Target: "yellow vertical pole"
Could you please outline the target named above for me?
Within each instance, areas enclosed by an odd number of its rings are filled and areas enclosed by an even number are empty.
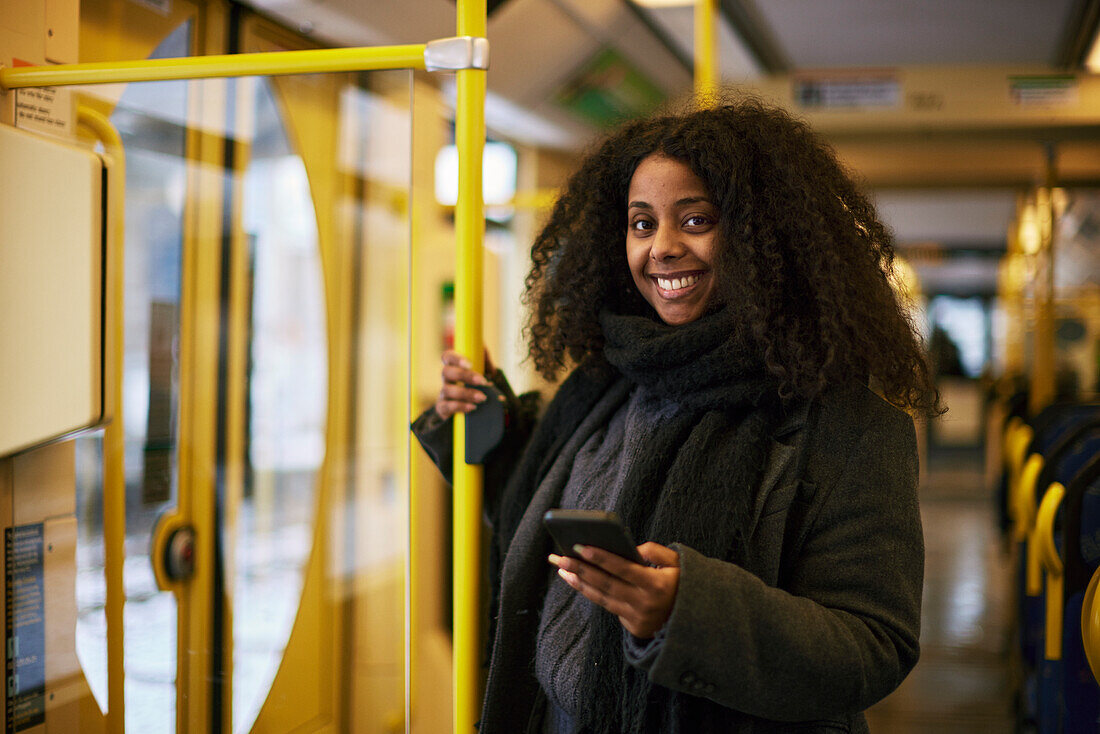
[[[111,420],[104,430],[103,462],[104,512],[103,525],[106,593],[105,602],[107,653],[108,706],[106,717],[106,731],[110,734],[121,734],[124,730],[124,610],[125,596],[123,570],[125,557],[125,482],[122,384],[124,345],[123,315],[124,311],[124,224],[125,160],[122,139],[108,118],[90,107],[80,106],[78,113],[79,123],[93,133],[103,144],[105,150],[111,157],[107,193],[108,207],[105,297],[107,312],[105,335],[105,409]]]
[[[718,87],[718,58],[716,34],[717,0],[696,0],[694,15],[694,47],[695,51],[694,86],[696,97],[702,105],[712,101]]]
[[[455,218],[457,249],[455,300],[456,311],[455,348],[469,359],[475,370],[483,372],[482,301],[482,252],[484,229],[482,184],[482,160],[485,136],[484,111],[486,72],[480,69],[464,69],[456,72],[457,91],[456,112],[456,144],[459,162],[459,182]],[[481,568],[482,469],[465,463],[465,417],[459,414],[455,422],[453,478],[454,482],[454,550],[453,557],[454,601],[454,732],[473,732],[480,713],[479,622],[479,596]],[[457,0],[457,36],[485,37],[487,22],[486,0]]]
[[[1040,249],[1037,257],[1038,265],[1034,287],[1035,315],[1034,347],[1029,406],[1033,415],[1053,401],[1055,393],[1054,291],[1053,224],[1054,217],[1051,186],[1039,188],[1036,202],[1040,233]]]
[[[1055,295],[1054,266],[1054,241],[1055,212],[1053,192],[1056,180],[1055,148],[1051,144],[1047,149],[1047,161],[1044,187],[1038,190],[1036,200],[1040,247],[1037,259],[1039,265],[1034,286],[1035,310],[1034,356],[1029,405],[1033,415],[1055,399],[1055,372],[1054,299]]]
[[[1025,266],[1019,234],[1019,217],[1024,205],[1022,195],[1017,204],[1017,215],[1013,225],[1009,227],[1006,246],[1006,254],[999,265],[998,284],[998,296],[1005,310],[1007,326],[1004,344],[1004,373],[1009,376],[1025,375],[1025,351],[1024,347],[1025,335],[1023,300],[1025,285]]]

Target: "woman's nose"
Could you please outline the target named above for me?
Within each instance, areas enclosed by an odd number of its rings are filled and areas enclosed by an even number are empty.
[[[653,260],[658,261],[676,258],[684,254],[685,248],[679,237],[676,228],[660,227],[652,241],[650,256]]]

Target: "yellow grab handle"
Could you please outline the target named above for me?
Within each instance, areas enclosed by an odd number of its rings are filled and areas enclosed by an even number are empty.
[[[1058,553],[1054,538],[1055,517],[1065,494],[1065,487],[1060,483],[1054,482],[1047,490],[1040,505],[1036,525],[1034,544],[1037,548],[1036,553],[1046,574],[1046,593],[1045,656],[1047,660],[1060,660],[1062,653],[1062,629],[1064,581],[1064,564]]]
[[[1082,609],[1081,624],[1084,651],[1094,678],[1100,683],[1100,607],[1096,603],[1097,592],[1100,587],[1100,567],[1093,574],[1084,596]]]
[[[1036,483],[1044,465],[1044,458],[1039,454],[1032,454],[1026,460],[1015,484],[1015,495],[1012,499],[1016,512],[1017,526],[1020,533],[1017,539],[1023,539],[1025,535],[1030,538],[1030,534],[1034,526],[1036,509]]]
[[[1019,514],[1018,498],[1020,481],[1025,459],[1026,450],[1031,441],[1032,429],[1021,421],[1010,434],[1007,441],[1008,447],[1006,454],[1009,475],[1008,484],[1008,505],[1013,521],[1013,537],[1018,541],[1023,541],[1026,530],[1026,526]]]
[[[1037,454],[1032,454],[1024,468],[1017,486],[1017,504],[1018,526],[1022,539],[1026,540],[1025,573],[1025,593],[1029,596],[1039,596],[1042,592],[1042,582],[1039,555],[1039,548],[1036,538],[1036,518],[1037,512],[1035,499],[1037,479],[1043,465],[1043,458]]]
[[[1040,505],[1036,522],[1036,542],[1043,570],[1048,574],[1055,574],[1061,576],[1064,568],[1062,560],[1058,553],[1054,538],[1054,522],[1057,511],[1065,495],[1066,489],[1059,481],[1050,485],[1046,492]]]

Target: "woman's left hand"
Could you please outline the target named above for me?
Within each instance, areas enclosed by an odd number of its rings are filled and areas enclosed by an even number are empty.
[[[594,546],[576,546],[576,550],[583,560],[551,554],[549,558],[563,580],[587,598],[616,615],[625,629],[639,639],[651,639],[669,618],[675,599],[679,577],[679,556],[674,550],[653,542],[647,542],[637,547],[641,557],[654,566],[644,566]]]

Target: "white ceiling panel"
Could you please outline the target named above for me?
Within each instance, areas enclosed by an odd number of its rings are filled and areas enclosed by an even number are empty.
[[[456,12],[455,3],[449,0],[403,0],[399,2],[363,2],[359,0],[248,0],[248,4],[285,23],[292,28],[324,40],[334,45],[351,46],[365,46],[422,43],[435,39],[455,35]]]
[[[601,43],[584,31],[572,17],[555,3],[544,0],[510,0],[495,13],[489,23],[488,34],[491,50],[488,84],[490,88],[521,105],[533,108],[560,85],[566,69],[571,70],[579,66],[599,49]]]
[[[872,67],[935,64],[995,64],[1028,63],[1053,64],[1074,6],[1073,0],[741,0],[753,3],[795,68]]]

